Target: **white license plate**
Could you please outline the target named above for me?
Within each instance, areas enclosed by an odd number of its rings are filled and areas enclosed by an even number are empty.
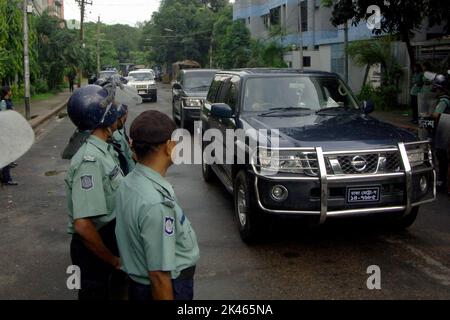
[[[137,92],[139,93],[137,94],[145,94],[148,92],[141,90]]]
[[[350,203],[354,203],[375,202],[379,202],[380,200],[380,187],[356,187],[352,188],[348,188],[347,191],[347,202]]]

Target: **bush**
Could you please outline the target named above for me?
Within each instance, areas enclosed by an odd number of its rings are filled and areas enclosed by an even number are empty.
[[[35,81],[33,85],[35,93],[36,94],[47,93],[49,90],[48,86],[46,81],[42,79],[39,79]]]
[[[370,85],[365,84],[361,89],[357,97],[360,101],[369,100],[373,101],[377,109],[382,110],[391,110],[398,107],[397,102],[397,96],[400,90],[396,86],[390,85],[385,85],[375,88]]]

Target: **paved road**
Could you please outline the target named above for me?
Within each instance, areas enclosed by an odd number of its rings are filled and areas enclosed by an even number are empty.
[[[390,231],[377,221],[338,220],[319,228],[306,227],[296,221],[277,221],[273,233],[266,242],[255,246],[247,246],[239,239],[233,214],[231,198],[220,185],[207,185],[201,180],[201,167],[184,165],[171,168],[168,179],[173,183],[178,196],[198,235],[201,257],[196,278],[196,298],[201,299],[374,299],[386,298],[391,299],[450,299],[450,202],[448,196],[440,196],[437,202],[424,206],[416,223],[409,231],[401,232]],[[19,161],[19,167],[13,171],[15,177],[21,184],[18,188],[0,188],[0,299],[74,299],[76,294],[66,289],[66,269],[70,264],[68,249],[70,238],[65,232],[67,217],[64,183],[64,178],[68,163],[60,159],[59,154],[73,130],[73,124],[66,118],[53,122],[40,132],[37,142],[30,152]],[[165,87],[160,89],[159,103],[144,103],[131,112],[131,119],[144,110],[156,109],[170,114],[170,92]],[[370,264],[381,267],[381,290],[367,290],[367,268]]]

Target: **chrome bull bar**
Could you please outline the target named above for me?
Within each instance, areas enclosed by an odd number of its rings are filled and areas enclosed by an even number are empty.
[[[258,147],[250,158],[250,162],[255,178],[254,183],[257,200],[259,208],[268,213],[274,214],[297,215],[314,215],[320,217],[320,225],[326,221],[327,217],[365,215],[383,212],[396,212],[403,211],[405,216],[411,213],[412,208],[436,200],[436,173],[431,160],[430,167],[416,170],[412,168],[408,158],[408,148],[417,147],[423,145],[429,148],[429,141],[420,141],[418,142],[405,143],[401,142],[397,144],[397,147],[380,149],[356,150],[334,151],[323,151],[322,147],[308,148],[278,148],[270,150],[315,153],[317,157],[318,169],[318,173],[316,177],[301,175],[284,175],[279,173],[267,175],[258,170],[259,166],[255,162],[259,148],[270,149],[263,147]],[[374,181],[379,181],[403,176],[404,180],[405,202],[395,206],[375,207],[341,210],[328,210],[329,190],[330,183],[341,182],[355,182],[367,180]],[[274,181],[318,181],[320,184],[320,211],[286,210],[277,210],[266,208],[261,201],[258,183],[259,179],[264,179]],[[401,159],[402,171],[389,173],[361,174],[344,174],[340,175],[328,174],[326,163],[326,157],[332,155],[342,155],[349,154],[354,155],[372,153],[380,153],[383,152],[398,152]],[[428,199],[413,203],[413,174],[431,172],[433,181],[432,192],[432,197]]]

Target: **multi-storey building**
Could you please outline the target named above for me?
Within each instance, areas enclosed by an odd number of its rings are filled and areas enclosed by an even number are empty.
[[[243,19],[251,33],[252,37],[261,40],[275,40],[280,42],[285,46],[292,46],[293,50],[285,54],[284,59],[289,66],[295,68],[300,67],[300,43],[303,48],[303,65],[305,69],[314,69],[344,74],[344,30],[343,26],[334,27],[330,21],[333,9],[322,6],[321,0],[235,0],[233,11],[233,20]],[[395,43],[394,53],[405,70],[405,75],[401,85],[405,86],[403,96],[399,99],[404,102],[408,99],[409,71],[409,58],[404,43]],[[414,36],[413,43],[422,46],[417,48],[417,54],[419,58],[424,57],[422,48],[426,46],[436,34],[442,33],[442,28],[437,27],[433,28],[424,28]],[[353,41],[373,38],[374,35],[364,20],[357,26],[353,26],[349,23],[348,36],[349,42]],[[349,65],[349,84],[356,92],[360,89],[366,68],[357,66],[350,60]],[[376,83],[379,74],[375,67],[370,73],[374,76],[370,79]],[[437,47],[445,51],[433,51],[436,53],[441,52],[445,57],[449,52],[447,42],[447,48]],[[442,45],[442,40],[437,44]]]
[[[64,1],[62,0],[33,0],[31,1],[37,14],[43,14],[41,13],[48,9],[50,14],[59,17],[62,21],[64,18]]]

